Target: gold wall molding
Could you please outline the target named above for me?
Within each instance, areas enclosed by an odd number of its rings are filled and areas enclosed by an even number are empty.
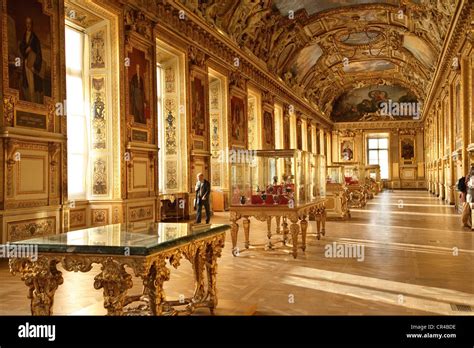
[[[7,222],[7,240],[11,242],[26,239],[54,234],[56,234],[56,217],[46,217],[44,218],[33,219],[14,222]]]
[[[333,128],[336,130],[353,129],[351,130],[371,129],[375,130],[376,129],[390,130],[395,129],[418,129],[423,130],[424,124],[420,121],[389,121],[383,122],[341,122],[335,123]]]

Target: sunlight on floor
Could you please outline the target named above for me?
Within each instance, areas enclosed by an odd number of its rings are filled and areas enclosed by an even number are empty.
[[[295,286],[302,287],[369,300],[376,301],[407,307],[413,309],[446,315],[454,315],[460,313],[451,311],[450,303],[466,304],[474,306],[474,298],[473,294],[441,288],[424,286],[387,280],[376,278],[349,274],[305,267],[296,267],[291,269],[289,273],[294,275],[285,276],[282,280],[284,283]],[[464,313],[463,314],[470,315],[474,315],[473,311]]]

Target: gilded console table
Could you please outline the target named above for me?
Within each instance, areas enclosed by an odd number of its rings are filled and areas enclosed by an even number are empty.
[[[293,207],[277,205],[261,205],[263,206],[248,205],[234,206],[230,207],[231,232],[232,240],[232,252],[235,257],[240,251],[237,247],[237,240],[239,227],[237,221],[242,218],[245,237],[245,250],[250,248],[249,236],[250,234],[250,216],[258,220],[267,222],[267,228],[268,248],[272,250],[273,246],[271,238],[272,236],[271,224],[274,217],[276,221],[276,233],[283,233],[282,243],[286,245],[288,238],[288,234],[291,233],[292,243],[292,254],[295,259],[298,253],[298,236],[301,230],[302,243],[301,248],[304,252],[306,248],[306,237],[308,224],[307,217],[314,217],[317,223],[317,239],[325,235],[325,230],[326,214],[325,207],[326,199],[321,198],[309,203]]]
[[[225,239],[225,231],[229,229],[230,225],[204,225],[197,229],[186,223],[158,223],[139,226],[120,224],[92,228],[16,242],[16,244],[38,245],[38,258],[12,258],[9,262],[11,274],[20,273],[22,279],[29,289],[28,296],[31,301],[31,315],[51,315],[56,290],[63,282],[62,272],[57,269],[59,263],[65,271],[89,272],[94,264],[101,264],[101,272],[95,276],[93,285],[96,290],[103,289],[104,305],[109,315],[141,314],[146,315],[169,315],[190,314],[198,307],[208,307],[212,315],[217,305],[216,285],[217,261],[221,254]],[[177,269],[183,256],[192,264],[196,290],[191,298],[181,298],[175,301],[167,301],[162,285],[171,278],[167,263]],[[132,275],[127,272],[126,265],[143,281],[143,293],[129,296],[126,292],[132,288]],[[140,303],[136,308],[131,307],[136,303]]]

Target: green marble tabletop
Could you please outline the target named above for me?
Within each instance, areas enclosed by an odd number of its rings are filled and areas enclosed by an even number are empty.
[[[140,256],[144,256],[185,244],[204,237],[208,237],[230,229],[230,225],[218,224],[212,224],[192,225],[188,223],[134,223],[132,224],[116,224],[83,229],[61,234],[45,236],[16,242],[10,244],[33,245],[38,246],[38,252],[51,253],[102,254]]]

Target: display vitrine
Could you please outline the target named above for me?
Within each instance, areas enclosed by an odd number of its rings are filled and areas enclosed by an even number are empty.
[[[332,165],[327,167],[326,186],[326,199],[327,197],[326,207],[327,217],[335,219],[346,219],[350,217],[350,212],[348,207],[348,203],[350,199],[350,195],[344,180],[343,171],[343,166],[336,166]]]
[[[328,184],[343,184],[344,182],[343,170],[343,166],[339,165],[331,165],[327,167],[327,171],[326,182]]]
[[[244,161],[231,163],[231,185],[232,189],[231,206],[262,206],[285,205],[295,206],[307,204],[314,200],[325,196],[325,166],[325,158],[321,155],[314,155],[308,152],[299,150],[257,150],[251,152],[251,156],[246,156]]]
[[[342,165],[343,169],[342,168],[345,183],[347,187],[349,194],[349,201],[348,203],[349,207],[361,207],[365,206],[369,195],[368,187],[366,186],[365,173],[365,167],[360,163],[353,163],[349,164],[345,163],[334,163],[338,165]]]
[[[355,163],[351,164],[344,164],[343,167],[343,173],[345,182],[349,185],[353,184],[357,184],[364,185],[365,183],[365,173],[364,169],[365,169],[364,165],[363,165],[359,163]]]
[[[324,155],[316,154],[318,155],[313,155],[312,173],[313,173],[312,185],[313,189],[313,199],[315,199],[326,196],[326,159]]]
[[[313,154],[305,151],[289,149],[280,150],[262,150],[250,151],[250,156],[246,156],[244,161],[231,161],[230,177],[232,190],[230,210],[230,219],[232,223],[232,234],[233,252],[236,257],[241,251],[237,246],[238,220],[242,218],[245,235],[245,250],[250,248],[249,238],[250,222],[249,218],[253,217],[261,221],[267,221],[267,249],[273,249],[275,244],[272,240],[272,218],[276,221],[276,234],[282,233],[282,239],[277,242],[287,246],[288,236],[291,232],[291,242],[293,250],[293,256],[296,257],[298,246],[298,235],[301,230],[302,242],[301,249],[306,250],[306,232],[308,225],[307,219],[313,217],[317,222],[317,238],[325,234],[325,179],[326,173],[324,156]]]
[[[383,185],[381,179],[381,175],[380,166],[378,165],[366,165],[365,168],[366,175],[366,179],[369,179],[370,183],[370,185],[374,187],[375,191],[375,195],[382,191]]]

